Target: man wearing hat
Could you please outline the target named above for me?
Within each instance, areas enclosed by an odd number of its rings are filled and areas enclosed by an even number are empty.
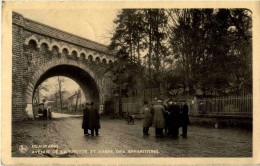
[[[188,108],[189,109],[187,104],[185,100],[180,101],[182,102],[182,104],[180,114],[181,123],[182,131],[182,135],[183,137],[187,137],[187,126],[189,122],[188,112]]]
[[[88,131],[89,127],[89,108],[88,107],[90,103],[86,102],[85,105],[85,109],[83,111],[83,116],[82,129],[84,129],[84,135],[87,136],[89,135]]]
[[[90,103],[89,116],[89,128],[91,131],[91,136],[94,136],[94,132],[95,130],[95,135],[98,136],[99,134],[98,132],[100,128],[100,118],[98,110],[95,107],[94,102],[92,102]]]
[[[172,104],[171,110],[172,124],[171,122],[172,128],[172,134],[173,138],[177,138],[179,134],[180,120],[180,108],[181,108],[179,104],[175,101]]]
[[[163,137],[163,129],[165,128],[165,124],[164,113],[166,112],[164,107],[162,103],[163,103],[162,100],[158,99],[156,104],[153,107],[153,115],[154,113],[153,120],[153,126],[155,129],[156,138],[157,137]]]

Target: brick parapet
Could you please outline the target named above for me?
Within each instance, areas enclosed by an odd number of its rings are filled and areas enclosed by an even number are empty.
[[[13,20],[13,23],[21,25],[23,25],[25,30],[31,31],[31,32],[39,34],[53,38],[70,43],[83,47],[90,49],[94,51],[111,55],[114,55],[114,52],[108,49],[108,46],[92,41],[88,39],[83,38],[79,36],[66,32],[50,26],[31,20],[27,18],[24,18],[23,21],[20,21],[18,16],[22,16],[21,14],[15,13],[16,14],[17,14],[17,19]]]

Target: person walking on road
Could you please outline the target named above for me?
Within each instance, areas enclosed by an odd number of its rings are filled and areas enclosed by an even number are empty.
[[[182,135],[183,137],[187,137],[187,126],[189,122],[188,112],[188,108],[189,109],[187,104],[186,101],[185,102],[183,99],[182,104],[180,112],[181,125],[182,129]]]
[[[149,135],[149,128],[152,124],[152,115],[151,108],[149,106],[147,100],[146,102],[145,100],[144,105],[141,109],[141,112],[143,120],[143,135]]]
[[[165,129],[165,122],[164,115],[165,109],[163,105],[162,104],[162,100],[157,100],[157,102],[155,106],[154,104],[153,111],[153,126],[155,129],[156,138],[157,137],[164,137],[163,132],[164,127]]]
[[[94,136],[94,132],[95,130],[95,135],[98,136],[99,134],[98,132],[100,128],[100,117],[98,111],[94,106],[94,102],[91,102],[90,104],[89,119],[89,128],[91,131],[91,136]]]
[[[91,134],[88,133],[89,125],[89,111],[88,104],[90,103],[85,103],[85,109],[83,111],[83,116],[82,129],[84,129],[84,135],[87,136]]]

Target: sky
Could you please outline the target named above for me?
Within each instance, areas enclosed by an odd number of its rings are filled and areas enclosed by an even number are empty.
[[[117,11],[116,9],[95,9],[63,10],[38,10],[40,9],[34,10],[14,10],[21,14],[25,17],[44,24],[51,26],[70,33],[101,43],[107,45],[111,44],[110,43],[111,32],[113,28],[113,21],[116,17]]]
[[[116,17],[118,11],[114,9],[97,9],[63,10],[42,10],[36,9],[38,10],[14,10],[21,14],[26,18],[51,26],[56,28],[76,35],[85,38],[95,41],[102,44],[109,45],[110,41],[111,33],[113,29],[113,21]],[[45,96],[49,95],[57,90],[57,77],[52,77],[47,80],[44,84],[50,85],[48,91],[40,91]],[[64,90],[71,92],[71,95],[75,93],[75,92],[79,87],[77,83],[70,79],[64,76],[65,83],[64,81]]]

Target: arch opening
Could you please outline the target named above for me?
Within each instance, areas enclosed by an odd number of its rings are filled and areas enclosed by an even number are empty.
[[[96,60],[96,64],[100,64],[101,62],[100,58],[98,57],[96,57],[95,62]]]
[[[68,57],[69,56],[69,52],[67,48],[64,48],[62,51],[62,56],[64,57]]]
[[[49,109],[50,109],[54,112],[63,113],[71,113],[76,112],[74,111],[81,112],[83,108],[84,110],[84,103],[87,101],[91,101],[90,97],[88,93],[84,93],[80,86],[73,80],[67,77],[59,76],[55,76],[49,78],[45,80],[37,87],[33,96],[33,109],[34,115],[38,115],[38,107],[43,101],[43,100],[47,101],[45,106]]]
[[[53,56],[58,57],[59,57],[59,49],[56,45],[52,47],[52,52]]]
[[[93,61],[93,57],[94,56],[90,55],[88,56],[88,60],[92,62]]]
[[[75,50],[73,51],[72,52],[72,57],[73,59],[77,59],[78,58],[78,54]]]
[[[28,47],[32,49],[32,50],[36,50],[37,48],[37,42],[35,40],[31,39],[28,44]]]
[[[102,62],[104,65],[107,64],[107,60],[104,58],[103,57]]]
[[[42,74],[34,85],[33,88],[32,94],[30,98],[31,101],[27,101],[27,105],[32,102],[31,107],[34,101],[36,89],[46,80],[52,77],[59,76],[61,76],[69,78],[76,82],[82,90],[84,97],[88,99],[88,101],[92,101],[95,103],[95,107],[99,109],[100,104],[102,104],[101,100],[100,91],[98,85],[94,79],[88,72],[77,66],[72,65],[68,64],[62,64],[55,66],[47,70]]]

